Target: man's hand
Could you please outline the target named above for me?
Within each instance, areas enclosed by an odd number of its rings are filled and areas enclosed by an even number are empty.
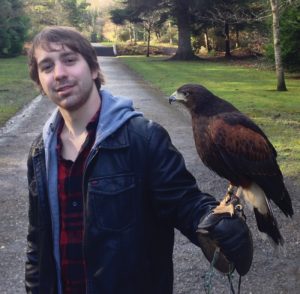
[[[215,268],[224,273],[229,273],[235,269],[242,276],[248,273],[252,263],[253,253],[253,244],[250,230],[249,229],[243,218],[236,215],[231,216],[228,214],[215,214],[212,212],[203,217],[198,226],[198,231],[197,229],[199,243],[202,250],[207,259],[212,262]]]

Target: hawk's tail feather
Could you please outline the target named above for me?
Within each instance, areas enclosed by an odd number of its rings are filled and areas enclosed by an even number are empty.
[[[292,217],[294,212],[293,211],[291,199],[289,194],[286,188],[283,183],[282,196],[278,204],[279,207],[286,216]]]
[[[243,189],[243,193],[246,201],[252,205],[255,214],[258,230],[266,234],[278,245],[283,245],[284,241],[282,237],[280,232],[269,201],[261,187],[254,183],[252,183],[248,188]]]
[[[280,232],[278,227],[277,222],[271,210],[266,214],[262,214],[255,208],[254,207],[254,211],[258,229],[262,232],[267,234],[275,243],[277,245],[283,245],[284,241],[284,240]]]

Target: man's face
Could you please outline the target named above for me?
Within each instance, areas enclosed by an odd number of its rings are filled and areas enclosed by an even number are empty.
[[[51,43],[47,46],[47,50],[40,46],[35,51],[35,56],[38,67],[38,73],[41,86],[46,95],[56,104],[62,109],[69,111],[77,111],[89,98],[95,85],[94,80],[97,76],[97,71],[91,72],[91,71],[86,61],[81,54],[73,51],[67,47],[56,43]]]

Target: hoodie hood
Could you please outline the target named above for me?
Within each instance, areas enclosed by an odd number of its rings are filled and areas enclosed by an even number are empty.
[[[101,90],[100,93],[102,98],[100,114],[99,121],[97,128],[97,132],[95,141],[95,145],[97,145],[103,141],[106,138],[113,133],[118,129],[129,119],[135,116],[142,116],[142,113],[135,111],[132,100],[123,97],[113,96],[106,90]]]

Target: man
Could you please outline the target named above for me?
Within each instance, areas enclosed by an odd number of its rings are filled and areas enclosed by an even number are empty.
[[[73,29],[64,27],[49,27],[40,32],[34,39],[29,55],[30,76],[40,88],[58,107],[44,126],[42,134],[33,143],[28,160],[29,206],[29,222],[26,270],[26,289],[28,293],[92,293],[165,294],[172,293],[173,272],[172,257],[174,238],[174,228],[178,229],[199,247],[197,228],[200,221],[207,218],[218,203],[213,197],[198,190],[194,177],[187,171],[181,155],[172,144],[167,132],[159,125],[144,118],[141,113],[135,111],[130,100],[113,96],[101,88],[103,81],[96,55],[89,42]],[[209,240],[215,240],[222,253],[235,267],[247,263],[251,242],[248,229],[244,222],[236,217],[220,216],[208,233]]]

